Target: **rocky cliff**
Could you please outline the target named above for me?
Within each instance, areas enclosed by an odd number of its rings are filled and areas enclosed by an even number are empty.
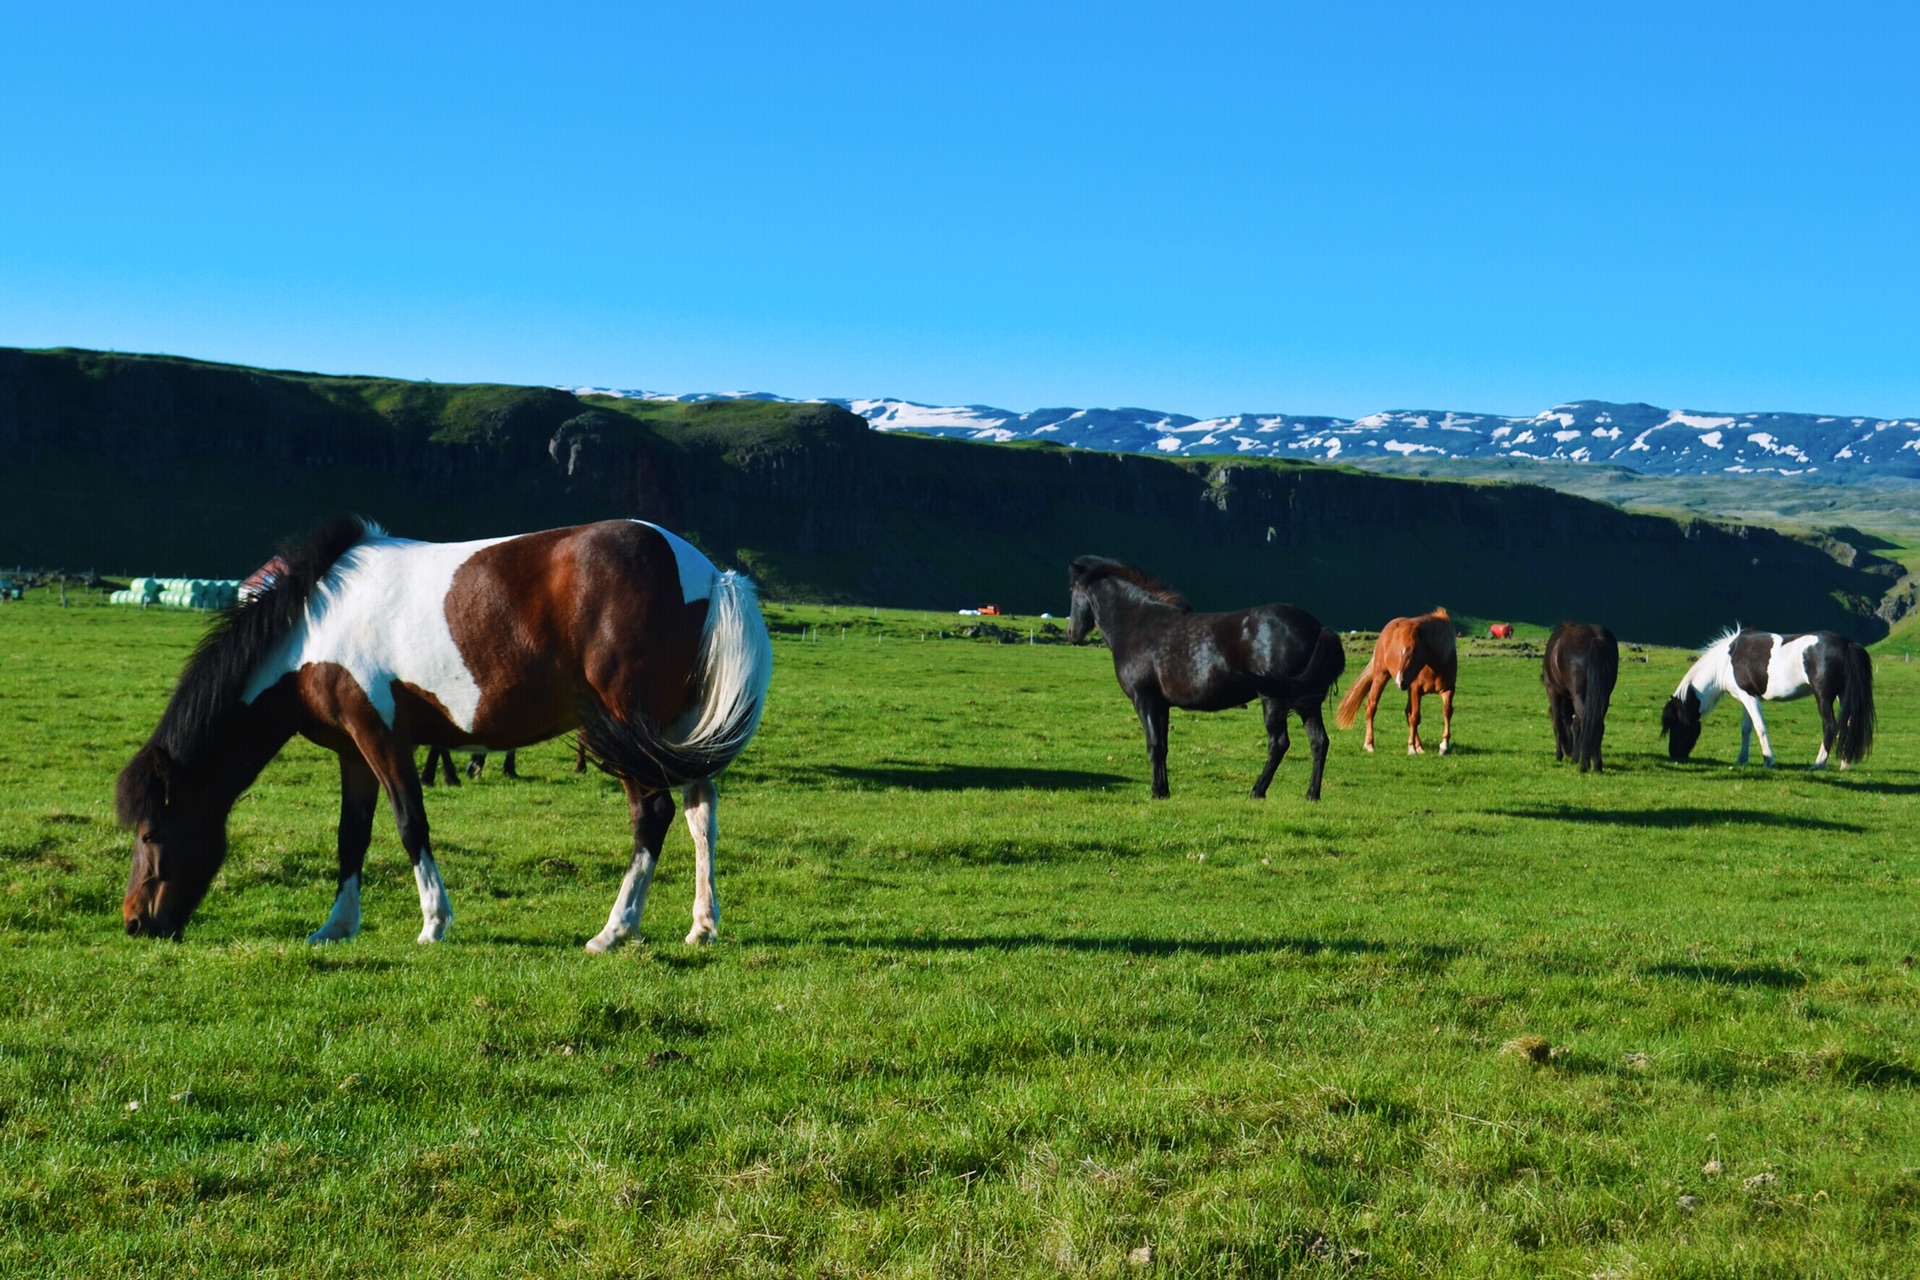
[[[1635,639],[1694,644],[1734,621],[1786,630],[1830,628],[1873,640],[1888,626],[1875,611],[1901,571],[1835,534],[1819,546],[1765,529],[1643,516],[1531,486],[1402,479],[1298,462],[1152,458],[1041,445],[996,446],[873,432],[863,418],[837,406],[731,401],[690,404],[579,396],[545,387],[454,386],[249,369],[162,357],[0,350],[0,452],[6,457],[0,560],[155,573],[238,575],[264,559],[278,535],[330,508],[354,508],[409,536],[453,539],[629,514],[681,529],[718,560],[747,567],[776,595],[941,609],[991,600],[1021,612],[1063,609],[1065,562],[1090,550],[1136,560],[1187,591],[1202,608],[1291,599],[1345,629],[1444,603],[1465,618],[1596,619]]]

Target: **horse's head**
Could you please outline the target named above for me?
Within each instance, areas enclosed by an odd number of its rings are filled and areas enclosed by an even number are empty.
[[[1068,638],[1070,643],[1077,645],[1084,643],[1089,632],[1097,626],[1089,585],[1088,566],[1093,557],[1083,557],[1070,565],[1070,600]]]
[[[1663,710],[1661,732],[1667,736],[1670,756],[1674,761],[1684,761],[1688,759],[1701,734],[1701,711],[1699,695],[1690,687],[1681,695],[1670,698]]]
[[[119,777],[116,800],[119,819],[135,833],[123,914],[128,935],[180,939],[191,915],[207,891],[226,854],[225,815],[216,808],[192,804],[176,784],[177,766],[163,747],[151,743],[136,755]]]

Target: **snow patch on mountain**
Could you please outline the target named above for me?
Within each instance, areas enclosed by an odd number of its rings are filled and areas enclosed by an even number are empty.
[[[1074,448],[1174,456],[1256,456],[1351,462],[1377,458],[1514,458],[1622,465],[1653,474],[1741,474],[1806,475],[1833,483],[1884,475],[1920,479],[1920,418],[1885,419],[1776,413],[1726,413],[1596,401],[1567,402],[1528,417],[1436,410],[1383,411],[1352,419],[1275,413],[1241,414],[1203,419],[1143,408],[1045,408],[1019,413],[984,405],[940,406],[887,398],[831,399],[864,418],[879,432],[904,431],[983,441],[1042,440]],[[776,401],[784,398],[763,392],[677,394],[581,387],[574,393],[689,402],[736,398]]]

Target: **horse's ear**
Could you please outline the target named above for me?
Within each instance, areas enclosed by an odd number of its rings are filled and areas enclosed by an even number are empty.
[[[165,748],[150,742],[138,752],[118,777],[116,789],[116,813],[121,825],[131,827],[158,812],[167,803],[175,763]]]

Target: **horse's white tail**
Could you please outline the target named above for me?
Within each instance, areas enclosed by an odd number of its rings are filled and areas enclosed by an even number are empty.
[[[745,749],[758,727],[772,673],[772,647],[751,580],[731,571],[720,574],[714,582],[696,664],[697,696],[694,705],[663,732],[641,715],[595,705],[583,715],[582,735],[588,750],[607,771],[655,790],[678,786],[715,776]]]
[[[728,570],[717,577],[709,603],[698,663],[701,694],[691,726],[680,733],[669,732],[676,748],[697,754],[732,759],[742,751],[757,731],[772,673],[773,657],[770,637],[760,611],[753,583],[741,574]]]

